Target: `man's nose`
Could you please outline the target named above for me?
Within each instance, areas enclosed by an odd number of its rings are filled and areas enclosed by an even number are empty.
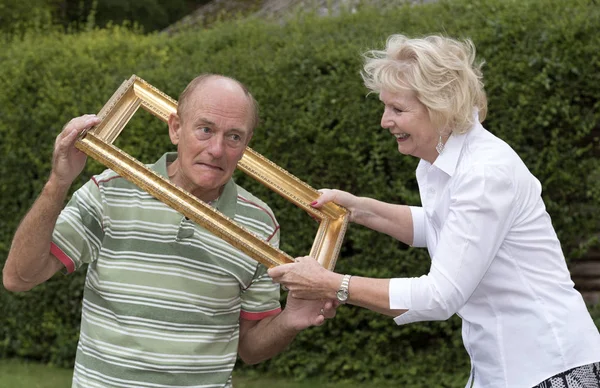
[[[209,154],[214,158],[219,158],[224,154],[225,148],[225,144],[224,140],[222,136],[213,136],[210,140],[209,146],[208,149]]]

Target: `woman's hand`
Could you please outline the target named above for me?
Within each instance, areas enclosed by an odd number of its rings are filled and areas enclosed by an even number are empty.
[[[297,258],[294,263],[277,266],[267,270],[274,282],[284,285],[289,291],[292,297],[300,299],[320,299],[327,300],[336,299],[336,293],[342,281],[343,275],[338,274],[325,269],[313,258],[308,256]]]
[[[320,208],[327,203],[332,202],[344,207],[350,211],[349,221],[354,223],[354,215],[357,210],[358,197],[344,191],[335,189],[320,189],[321,196],[315,201],[310,205],[316,208]]]

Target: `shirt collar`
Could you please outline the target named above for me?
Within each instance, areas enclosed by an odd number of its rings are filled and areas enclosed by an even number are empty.
[[[437,168],[443,171],[450,176],[453,176],[457,166],[461,153],[461,152],[468,137],[471,133],[476,131],[482,127],[478,120],[477,115],[476,118],[475,124],[466,132],[462,134],[451,134],[444,146],[443,152],[437,157],[433,164]]]
[[[154,171],[164,178],[168,179],[167,169],[167,165],[173,162],[177,157],[177,152],[167,152],[154,164],[150,166],[149,165],[150,169]]]
[[[437,168],[443,171],[450,176],[454,174],[463,145],[466,137],[466,133],[464,134],[451,134],[446,143],[442,152],[436,159],[433,164]]]
[[[221,194],[213,205],[213,207],[230,218],[234,218],[237,200],[237,186],[232,178],[225,184],[225,185]],[[177,152],[167,152],[153,165],[150,166],[151,169],[161,176],[168,180],[167,165],[173,162],[177,157]]]

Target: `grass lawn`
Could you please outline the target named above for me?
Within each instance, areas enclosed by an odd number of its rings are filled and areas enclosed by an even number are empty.
[[[0,388],[67,388],[71,387],[72,370],[44,365],[38,363],[12,359],[10,360],[0,359]],[[312,380],[299,382],[289,381],[282,379],[246,377],[238,374],[234,374],[234,388],[262,388],[275,386],[279,388],[359,388],[368,388],[368,385],[363,384],[349,385],[343,384],[326,383]]]
[[[31,363],[18,360],[8,360],[2,359],[0,362],[0,388],[23,388],[27,387],[34,388],[66,388],[71,387],[72,370],[68,369],[52,367],[36,363]]]

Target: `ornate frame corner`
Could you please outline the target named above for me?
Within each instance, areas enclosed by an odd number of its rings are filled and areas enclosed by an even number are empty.
[[[140,106],[164,122],[168,122],[169,116],[177,111],[177,102],[136,75],[132,76],[122,83],[98,114],[102,121],[99,125],[82,134],[75,144],[77,148],[143,189],[155,197],[269,268],[278,265],[293,262],[292,257],[236,223],[231,219],[156,173],[137,160],[113,145],[114,140],[118,137]],[[333,270],[336,263],[347,227],[349,215],[347,210],[331,202],[318,209],[312,208],[309,204],[319,197],[318,191],[247,146],[245,153],[236,167],[305,211],[320,223],[309,255],[315,258],[325,268]]]

